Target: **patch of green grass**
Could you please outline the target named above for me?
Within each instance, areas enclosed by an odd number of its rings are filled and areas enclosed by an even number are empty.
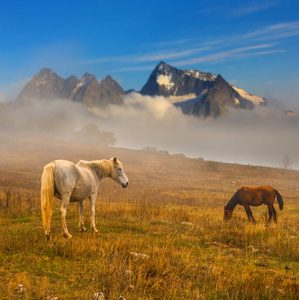
[[[25,217],[19,217],[12,219],[11,220],[12,223],[17,223],[19,224],[26,223],[30,222],[32,218],[28,216],[23,216]]]

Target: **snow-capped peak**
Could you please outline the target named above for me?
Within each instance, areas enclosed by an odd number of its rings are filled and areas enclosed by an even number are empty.
[[[174,85],[174,84],[171,80],[172,77],[171,74],[167,75],[168,74],[163,75],[165,74],[161,74],[157,76],[157,83],[160,85],[164,85],[168,90],[172,88]]]
[[[200,70],[184,70],[185,74],[192,76],[203,81],[216,81],[214,80],[218,77],[216,75],[208,72],[209,73],[203,72],[198,71]]]
[[[266,100],[264,98],[254,95],[248,93],[243,90],[236,87],[232,85],[231,85],[234,90],[238,92],[241,97],[250,101],[255,105],[264,105],[266,104]]]

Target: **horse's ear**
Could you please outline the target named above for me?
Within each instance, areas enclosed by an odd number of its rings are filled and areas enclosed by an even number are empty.
[[[116,164],[117,160],[117,158],[115,156],[113,159],[113,163]]]

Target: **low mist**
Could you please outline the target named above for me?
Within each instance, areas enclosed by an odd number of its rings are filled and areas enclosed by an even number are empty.
[[[283,111],[270,107],[256,107],[252,110],[230,109],[228,115],[214,119],[202,119],[197,117],[185,115],[167,99],[163,97],[157,97],[143,96],[137,93],[131,93],[125,97],[123,106],[110,105],[106,109],[89,111],[81,104],[63,100],[51,101],[43,101],[23,107],[12,105],[1,108],[0,130],[2,134],[29,134],[46,135],[60,139],[97,144],[106,144],[118,147],[138,149],[149,147],[159,150],[167,150],[170,154],[182,153],[189,157],[196,158],[202,157],[207,160],[276,167],[283,167],[283,157],[288,155],[291,169],[299,169],[299,143],[298,132],[299,118],[286,115]],[[90,130],[95,133],[88,135]]]

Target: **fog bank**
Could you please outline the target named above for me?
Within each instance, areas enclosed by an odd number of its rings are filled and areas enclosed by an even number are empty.
[[[228,115],[215,119],[202,119],[192,116],[186,116],[167,99],[163,97],[155,97],[145,96],[135,93],[131,93],[125,97],[123,106],[111,105],[104,109],[91,112],[86,110],[82,105],[63,100],[51,101],[45,101],[25,107],[15,107],[11,109],[1,109],[0,131],[13,134],[17,130],[29,134],[36,133],[49,135],[68,140],[74,137],[74,132],[79,131],[88,124],[94,124],[102,131],[113,132],[117,140],[114,146],[128,148],[141,149],[148,146],[161,150],[166,150],[172,153],[182,153],[189,157],[201,157],[207,160],[278,167],[283,167],[282,159],[287,153],[291,160],[291,167],[299,170],[299,136],[298,132],[299,118],[288,116],[283,112],[275,108],[267,107],[256,107],[251,111],[230,109]]]
[[[150,146],[176,153],[183,153],[190,157],[202,157],[209,160],[257,165],[262,165],[278,167],[282,166],[282,159],[287,153],[293,162],[292,166],[298,168],[299,138],[298,140],[299,118],[286,116],[283,112],[277,109],[268,107],[257,107],[252,111],[230,109],[228,115],[215,119],[201,119],[197,117],[184,115],[164,97],[156,97],[142,96],[135,93],[127,96],[124,107],[109,107],[108,112],[109,118],[103,122],[102,126],[116,133],[119,146],[126,147],[141,148],[145,146]]]

